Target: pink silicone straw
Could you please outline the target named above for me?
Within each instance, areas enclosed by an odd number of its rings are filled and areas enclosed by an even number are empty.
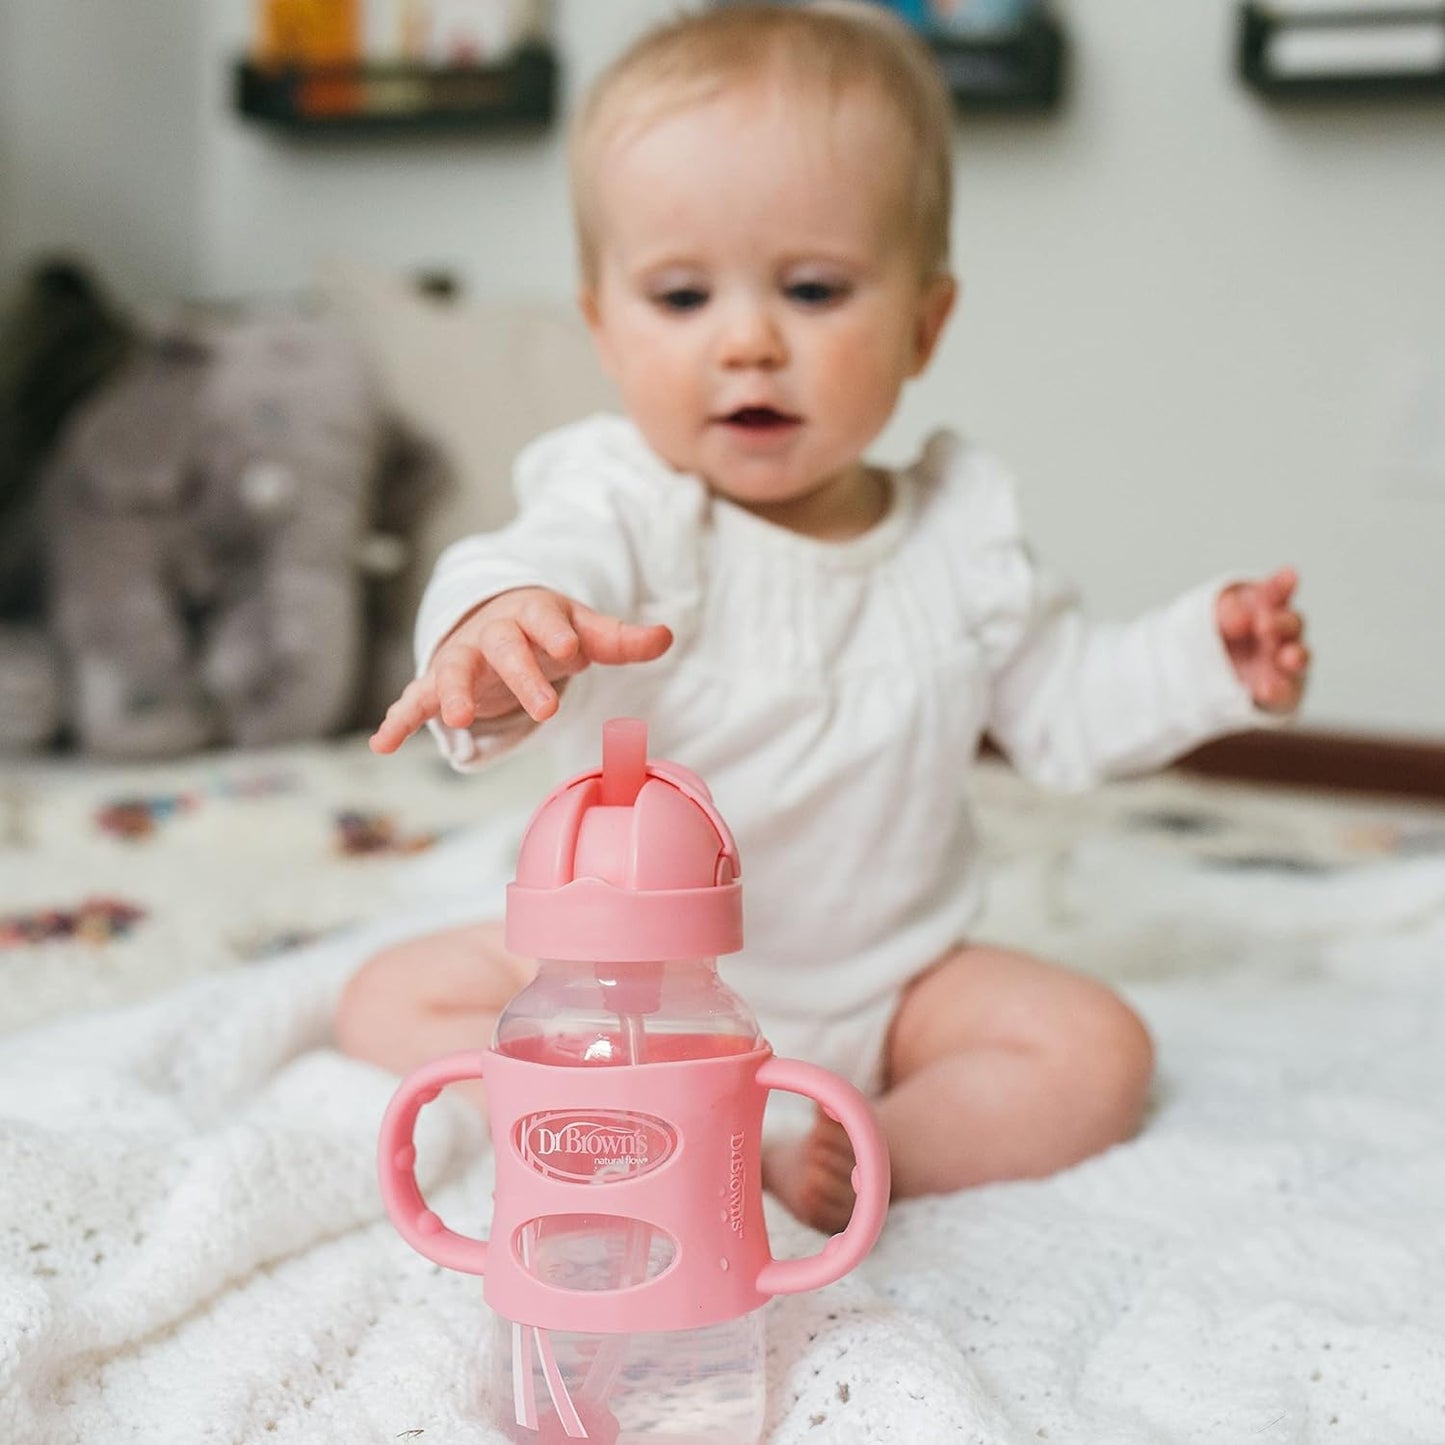
[[[603,806],[631,807],[647,778],[647,724],[640,719],[620,718],[607,721],[603,728],[603,760],[600,802]]]

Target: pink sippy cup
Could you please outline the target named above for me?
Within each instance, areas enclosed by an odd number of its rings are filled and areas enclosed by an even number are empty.
[[[626,718],[605,724],[602,765],[549,794],[528,825],[507,902],[508,948],[540,960],[536,977],[500,1014],[492,1049],[457,1052],[417,1069],[402,1082],[385,1115],[378,1148],[382,1195],[397,1230],[423,1255],[449,1268],[482,1275],[495,1326],[487,1393],[494,1422],[512,1441],[748,1445],[761,1437],[764,1407],[763,1306],[771,1296],[826,1286],[862,1261],[882,1228],[890,1189],[886,1148],[864,1096],[839,1077],[803,1062],[774,1058],[746,1004],[719,979],[715,959],[743,945],[737,848],[703,781],[682,766],[646,758],[646,724]],[[775,1088],[809,1096],[846,1127],[857,1161],[853,1218],[817,1255],[774,1261],[764,1225],[760,1176],[761,1129],[766,1095]],[[497,1166],[490,1242],[452,1232],[429,1210],[416,1185],[412,1137],[418,1112],[448,1082],[483,1078]]]

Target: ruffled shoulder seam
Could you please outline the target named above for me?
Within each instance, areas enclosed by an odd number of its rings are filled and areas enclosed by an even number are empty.
[[[1022,533],[1021,518],[1011,474],[998,458],[950,430],[939,430],[929,435],[915,469],[928,510],[933,511],[954,544],[971,549],[1019,542]]]

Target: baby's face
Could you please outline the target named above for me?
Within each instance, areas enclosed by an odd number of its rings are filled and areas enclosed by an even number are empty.
[[[599,233],[597,282],[582,302],[606,366],[621,390],[626,407],[655,451],[677,469],[702,476],[712,488],[746,506],[787,503],[847,475],[892,414],[904,381],[923,367],[948,311],[952,283],[921,284],[904,208],[901,126],[864,95],[847,95],[827,115],[801,115],[773,89],[760,87],[687,108],[604,150],[594,179]]]

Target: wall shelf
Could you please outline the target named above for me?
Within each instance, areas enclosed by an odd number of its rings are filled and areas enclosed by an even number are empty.
[[[1435,98],[1445,99],[1445,6],[1386,9],[1315,9],[1300,11],[1252,1],[1238,8],[1237,63],[1242,80],[1263,96],[1282,100]]]
[[[939,62],[957,109],[967,112],[1042,112],[1055,108],[1063,95],[1066,52],[1065,35],[1057,19],[1047,12],[1039,12],[1010,31],[972,35],[930,33],[926,37]]]
[[[493,65],[437,68],[408,62],[306,67],[265,65],[244,58],[234,67],[234,105],[242,117],[294,136],[367,136],[488,132],[548,124],[556,116],[557,62],[550,49],[535,44],[519,50],[506,62]]]

